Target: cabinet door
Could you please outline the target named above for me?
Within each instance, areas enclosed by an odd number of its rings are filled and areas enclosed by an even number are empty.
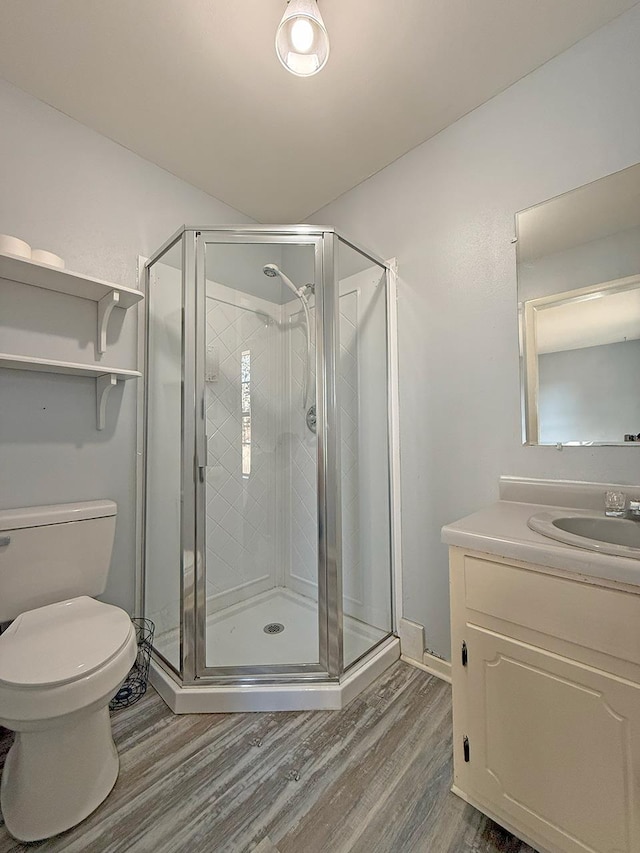
[[[462,783],[474,799],[548,849],[565,853],[638,853],[640,849],[640,686],[486,630],[467,626],[468,664],[466,671],[468,762],[458,755]],[[462,752],[462,743],[455,746]]]

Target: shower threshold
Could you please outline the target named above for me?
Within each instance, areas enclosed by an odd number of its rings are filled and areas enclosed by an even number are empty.
[[[181,685],[165,669],[159,661],[152,659],[150,673],[150,682],[172,711],[177,714],[194,713],[273,712],[284,711],[339,710],[345,707],[400,657],[400,640],[391,635],[340,677],[340,681],[264,684],[215,684]]]

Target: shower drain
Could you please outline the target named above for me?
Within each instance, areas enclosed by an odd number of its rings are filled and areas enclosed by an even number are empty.
[[[281,633],[284,629],[284,625],[280,623],[269,623],[263,627],[263,631],[268,634],[276,634]]]

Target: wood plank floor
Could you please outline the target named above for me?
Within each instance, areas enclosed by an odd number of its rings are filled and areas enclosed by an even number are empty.
[[[451,694],[449,685],[399,661],[343,711],[173,716],[152,689],[137,705],[113,715],[114,736],[121,756],[121,772],[115,788],[103,805],[77,828],[48,841],[24,845],[13,840],[0,822],[0,853],[41,850],[52,853],[289,853],[534,853],[526,846],[451,793]],[[11,742],[11,735],[0,728],[0,765]]]

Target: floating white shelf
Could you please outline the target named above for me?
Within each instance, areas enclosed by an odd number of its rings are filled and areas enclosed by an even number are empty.
[[[0,254],[0,277],[9,280],[90,300],[97,303],[97,351],[100,355],[106,351],[106,336],[109,319],[115,306],[126,310],[141,301],[145,297],[141,291],[45,264],[8,254]]]
[[[96,408],[97,430],[103,430],[105,425],[106,404],[109,392],[115,385],[118,380],[126,380],[141,377],[141,373],[132,369],[113,368],[101,365],[92,365],[16,355],[4,353],[0,353],[0,368],[4,368],[73,375],[95,378],[96,382]]]

